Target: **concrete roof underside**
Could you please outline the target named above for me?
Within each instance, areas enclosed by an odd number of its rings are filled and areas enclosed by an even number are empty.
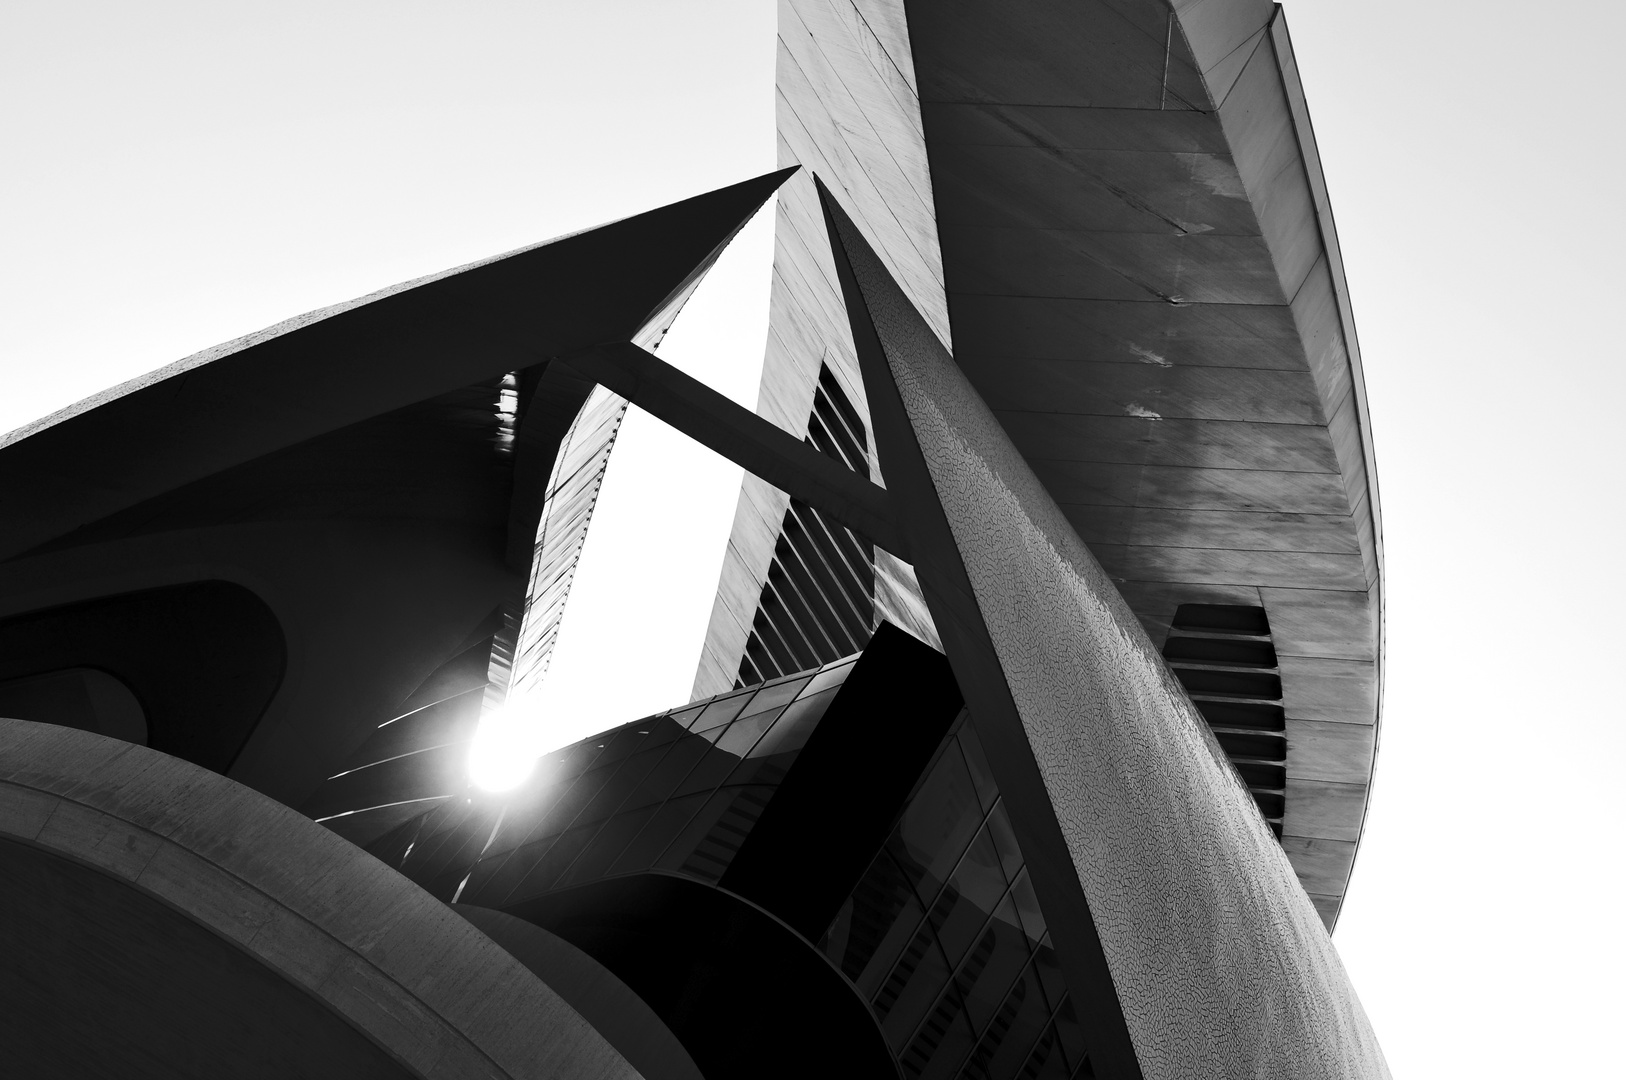
[[[1160,644],[1181,602],[1264,606],[1279,659],[1289,740],[1283,844],[1330,926],[1341,906],[1365,812],[1375,750],[1381,681],[1381,533],[1360,364],[1335,232],[1281,10],[1255,0],[1001,4],[908,2],[909,31],[942,252],[954,356]]]
[[[291,806],[301,806],[338,771],[381,762],[355,759],[378,731],[442,686],[430,677],[478,642],[491,654],[491,620],[522,608],[557,451],[593,384],[557,378],[555,360],[591,346],[661,334],[717,255],[784,178],[770,175],[291,319],[121,385],[0,438],[0,646],[23,637],[37,648],[0,650],[0,682],[79,668],[97,669],[152,693],[143,699],[152,748],[225,774]],[[226,690],[249,679],[216,679],[224,653],[204,646],[249,640],[240,622],[199,617],[189,636],[156,616],[109,625],[108,609],[199,583],[230,586],[251,600],[230,609],[261,613],[266,647],[234,660],[268,686],[263,700],[228,701]],[[479,701],[394,754],[427,772],[432,750],[460,775]],[[118,628],[154,625],[137,656]],[[226,684],[214,697],[176,688]],[[216,737],[233,705],[231,739]],[[482,655],[474,683],[483,688],[489,672]],[[402,781],[392,799],[417,795]]]

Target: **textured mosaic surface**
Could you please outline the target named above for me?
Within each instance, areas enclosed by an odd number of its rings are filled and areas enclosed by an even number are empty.
[[[1330,939],[1285,856],[1209,732],[1119,594],[940,343],[867,251],[853,258],[892,370],[1083,885],[1144,1075],[1149,1079],[1387,1077],[1383,1057]]]

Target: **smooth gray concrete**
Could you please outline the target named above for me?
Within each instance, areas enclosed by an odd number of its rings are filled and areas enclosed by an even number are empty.
[[[655,1012],[611,971],[575,946],[539,926],[497,910],[456,903],[453,908],[552,987],[649,1080],[702,1080],[702,1075],[687,1050]]]
[[[241,998],[244,980],[262,968],[289,988],[278,996],[275,984],[242,999],[280,1002],[276,1017],[236,1014],[246,1024],[296,1017],[302,994],[400,1067],[395,1073],[423,1077],[502,1077],[635,1078],[639,1074],[563,999],[503,949],[410,881],[296,812],[223,777],[151,750],[71,728],[0,719],[0,840],[85,868],[122,888],[142,894],[142,904],[164,906],[193,929],[163,923],[165,934],[198,940],[197,929],[238,951],[251,964],[207,964]],[[54,1032],[12,1030],[6,1042],[54,1037]],[[126,959],[134,961],[148,945],[132,940]],[[115,933],[99,941],[106,950],[119,948]],[[123,961],[104,953],[97,962],[117,968]],[[58,940],[53,947],[71,952],[75,940]],[[31,898],[12,894],[7,901],[27,905]]]

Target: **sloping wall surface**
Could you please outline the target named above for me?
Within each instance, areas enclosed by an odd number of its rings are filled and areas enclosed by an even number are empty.
[[[998,725],[1008,692],[1089,907],[1142,1074],[1149,1080],[1379,1078],[1389,1075],[1373,1034],[1319,915],[1240,780],[1126,603],[982,399],[849,222],[841,237],[909,427],[952,538],[952,555],[920,556],[921,576],[956,669],[974,717]],[[990,643],[1002,678],[977,678],[966,641]],[[877,414],[883,452],[888,447],[884,414]],[[931,543],[918,531],[911,541],[920,553]],[[972,597],[956,596],[960,571]]]

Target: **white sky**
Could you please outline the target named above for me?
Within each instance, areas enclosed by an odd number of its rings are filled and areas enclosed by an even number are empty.
[[[1287,7],[1336,210],[1366,363],[1382,487],[1389,597],[1387,696],[1374,806],[1337,941],[1397,1076],[1620,1075],[1620,1014],[1623,756],[1620,420],[1626,388],[1620,339],[1622,125],[1611,109],[1625,20],[1618,5],[1292,0]],[[0,8],[0,431],[219,341],[375,288],[684,197],[773,168],[773,4],[740,0],[571,3],[89,3],[60,0]],[[555,662],[553,707],[587,727],[628,719],[686,699],[738,485],[739,472],[634,410],[614,459]],[[765,332],[769,225],[764,214],[730,251],[661,352],[745,404],[753,404]]]

